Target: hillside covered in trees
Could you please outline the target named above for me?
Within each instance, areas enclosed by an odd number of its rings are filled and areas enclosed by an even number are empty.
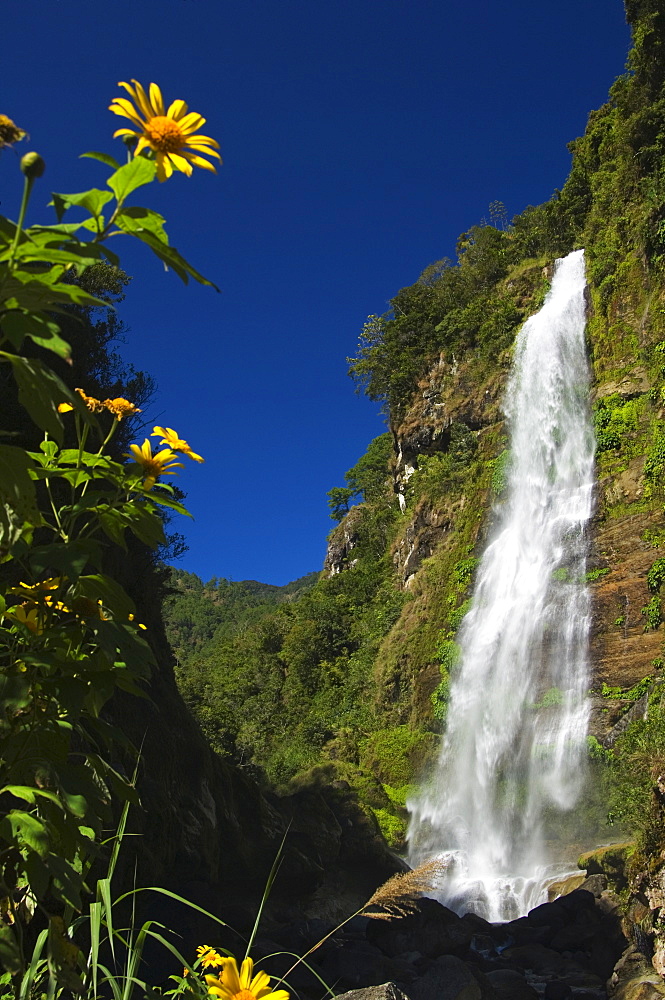
[[[323,572],[313,586],[276,605],[253,605],[220,621],[210,590],[183,579],[167,605],[167,627],[178,656],[178,683],[215,749],[265,782],[283,788],[322,776],[349,781],[395,847],[403,844],[406,796],[436,751],[446,715],[449,679],[457,658],[456,634],[466,609],[478,557],[503,494],[509,456],[501,404],[517,329],[539,308],[548,288],[554,259],[584,246],[588,280],[588,345],[593,371],[598,483],[590,584],[594,592],[591,760],[604,786],[604,811],[639,834],[633,869],[644,871],[644,848],[658,838],[647,802],[665,747],[665,725],[661,718],[663,489],[665,425],[665,92],[665,13],[659,0],[628,0],[626,8],[634,39],[626,70],[613,86],[606,104],[590,114],[586,134],[572,141],[570,175],[546,204],[530,206],[509,222],[499,202],[490,206],[490,223],[474,225],[458,239],[455,262],[444,258],[425,268],[417,282],[396,292],[386,315],[369,317],[349,370],[357,385],[384,407],[388,427],[328,496],[334,522]],[[186,607],[198,624],[181,628]]]

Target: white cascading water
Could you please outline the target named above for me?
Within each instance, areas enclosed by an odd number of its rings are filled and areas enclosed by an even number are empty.
[[[540,312],[525,323],[517,338],[514,365],[504,405],[512,435],[505,503],[495,511],[496,529],[479,564],[471,605],[459,632],[460,658],[451,687],[447,728],[436,777],[409,805],[411,816],[409,835],[410,861],[414,866],[434,856],[445,857],[449,867],[440,888],[441,900],[460,913],[471,911],[495,921],[514,919],[546,899],[546,888],[555,871],[546,849],[546,817],[573,807],[581,790],[588,715],[587,649],[591,599],[585,582],[588,523],[591,515],[594,474],[594,440],[589,411],[589,374],[585,349],[584,255],[581,249],[557,261],[551,289]]]

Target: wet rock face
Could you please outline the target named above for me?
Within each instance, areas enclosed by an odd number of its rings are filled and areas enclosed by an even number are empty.
[[[642,512],[598,524],[594,538],[592,564],[598,564],[610,571],[593,582],[593,613],[591,655],[596,680],[628,688],[648,673],[650,660],[658,654],[663,639],[660,631],[644,631],[647,624],[641,610],[651,597],[647,584],[647,572],[659,553],[644,539],[645,533],[662,526],[662,514]]]

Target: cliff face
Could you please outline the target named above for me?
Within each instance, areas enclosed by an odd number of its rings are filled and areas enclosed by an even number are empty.
[[[130,695],[117,696],[112,703],[112,718],[140,751],[136,784],[141,803],[130,808],[127,838],[120,853],[113,891],[138,885],[165,887],[229,923],[226,931],[190,909],[149,892],[138,897],[145,916],[177,929],[183,940],[184,954],[193,954],[196,946],[212,935],[230,950],[239,946],[231,928],[246,937],[251,930],[273,865],[278,855],[282,860],[266,912],[269,920],[273,906],[282,912],[282,920],[318,916],[321,906],[333,911],[337,889],[343,887],[348,908],[359,907],[381,882],[402,868],[400,862],[388,849],[372,816],[362,809],[350,786],[315,777],[304,786],[276,793],[258,782],[255,776],[221,758],[211,748],[175,685],[169,648],[156,622],[151,634],[158,664],[149,687],[149,700],[141,701]],[[117,764],[131,773],[135,765],[132,755]],[[242,711],[242,705],[228,706],[228,711]]]
[[[404,289],[394,302],[402,314],[384,325],[383,356],[375,348],[354,364],[356,373],[383,388],[391,407],[394,446],[393,485],[402,513],[388,541],[396,585],[409,594],[399,619],[382,641],[374,666],[378,705],[395,720],[419,724],[436,714],[436,690],[447,675],[441,645],[453,639],[472,579],[472,564],[492,523],[493,504],[501,501],[501,459],[506,444],[501,406],[515,333],[525,318],[539,307],[554,256],[585,246],[588,278],[588,341],[593,380],[592,404],[598,440],[596,505],[589,579],[594,594],[591,648],[593,713],[592,732],[599,740],[612,742],[614,728],[628,710],[635,715],[633,688],[645,678],[659,679],[662,667],[661,582],[653,567],[662,556],[665,449],[665,183],[662,167],[665,143],[663,28],[665,13],[661,0],[627,4],[635,41],[627,73],[615,83],[607,105],[591,114],[585,135],[571,144],[573,164],[566,186],[550,203],[516,217],[510,229],[485,237],[475,231],[462,238],[457,286],[439,270],[440,299],[422,304],[427,289]],[[415,390],[398,396],[380,369],[386,358],[403,366],[405,354],[392,343],[415,342],[414,328],[425,343],[449,341],[418,380]],[[455,305],[469,260],[481,277],[472,304]],[[500,302],[503,334],[489,352],[482,335]],[[333,546],[356,529],[361,513],[354,511],[333,537]],[[536,256],[549,245],[550,255]]]
[[[478,554],[492,521],[492,502],[497,496],[488,482],[505,443],[501,405],[508,369],[508,358],[480,376],[472,358],[447,363],[440,358],[423,381],[395,432],[394,488],[399,498],[404,520],[390,548],[398,585],[413,595],[396,626],[384,642],[376,670],[387,686],[386,697],[390,699],[390,687],[410,686],[413,690],[410,715],[413,720],[431,713],[430,696],[440,681],[436,642],[430,644],[431,659],[414,662],[413,651],[424,632],[445,629],[451,608],[469,591],[450,588],[450,567],[472,551]],[[632,703],[619,697],[609,701],[600,694],[604,686],[627,690],[657,671],[663,643],[662,626],[648,623],[644,610],[654,595],[647,585],[647,574],[657,557],[664,517],[661,499],[645,486],[644,469],[650,436],[664,412],[651,401],[659,383],[640,362],[642,352],[631,354],[612,367],[613,378],[607,379],[604,339],[609,334],[608,324],[596,321],[590,329],[590,354],[597,359],[592,402],[610,399],[615,407],[626,404],[642,408],[639,417],[613,449],[600,454],[590,562],[593,611],[591,646],[593,717],[591,732],[603,741]],[[449,453],[452,427],[463,428],[474,437],[482,466],[463,483],[453,484],[439,496],[416,488],[431,456]],[[335,554],[342,539],[350,540],[360,512],[356,511],[339,527],[332,540],[326,567],[345,564]],[[640,324],[645,344],[654,335],[646,321]],[[447,592],[442,603],[440,588]],[[406,676],[396,680],[395,671]]]

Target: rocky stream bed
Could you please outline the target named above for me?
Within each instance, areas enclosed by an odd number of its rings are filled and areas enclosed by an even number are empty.
[[[301,963],[288,977],[292,992],[302,1000],[316,1000],[324,995],[323,981],[340,1000],[563,1000],[653,1000],[665,996],[665,982],[652,966],[648,939],[640,935],[638,925],[628,925],[623,917],[618,896],[607,888],[606,876],[599,874],[588,876],[579,887],[530,911],[528,915],[504,924],[492,924],[470,912],[461,917],[431,898],[420,898],[409,915],[388,919],[355,918],[308,957],[312,972]],[[270,955],[271,974],[285,974],[294,960],[273,955],[285,948],[302,956],[331,930],[326,922],[318,919],[274,926],[254,944],[255,958]],[[285,962],[282,970],[275,962]]]

